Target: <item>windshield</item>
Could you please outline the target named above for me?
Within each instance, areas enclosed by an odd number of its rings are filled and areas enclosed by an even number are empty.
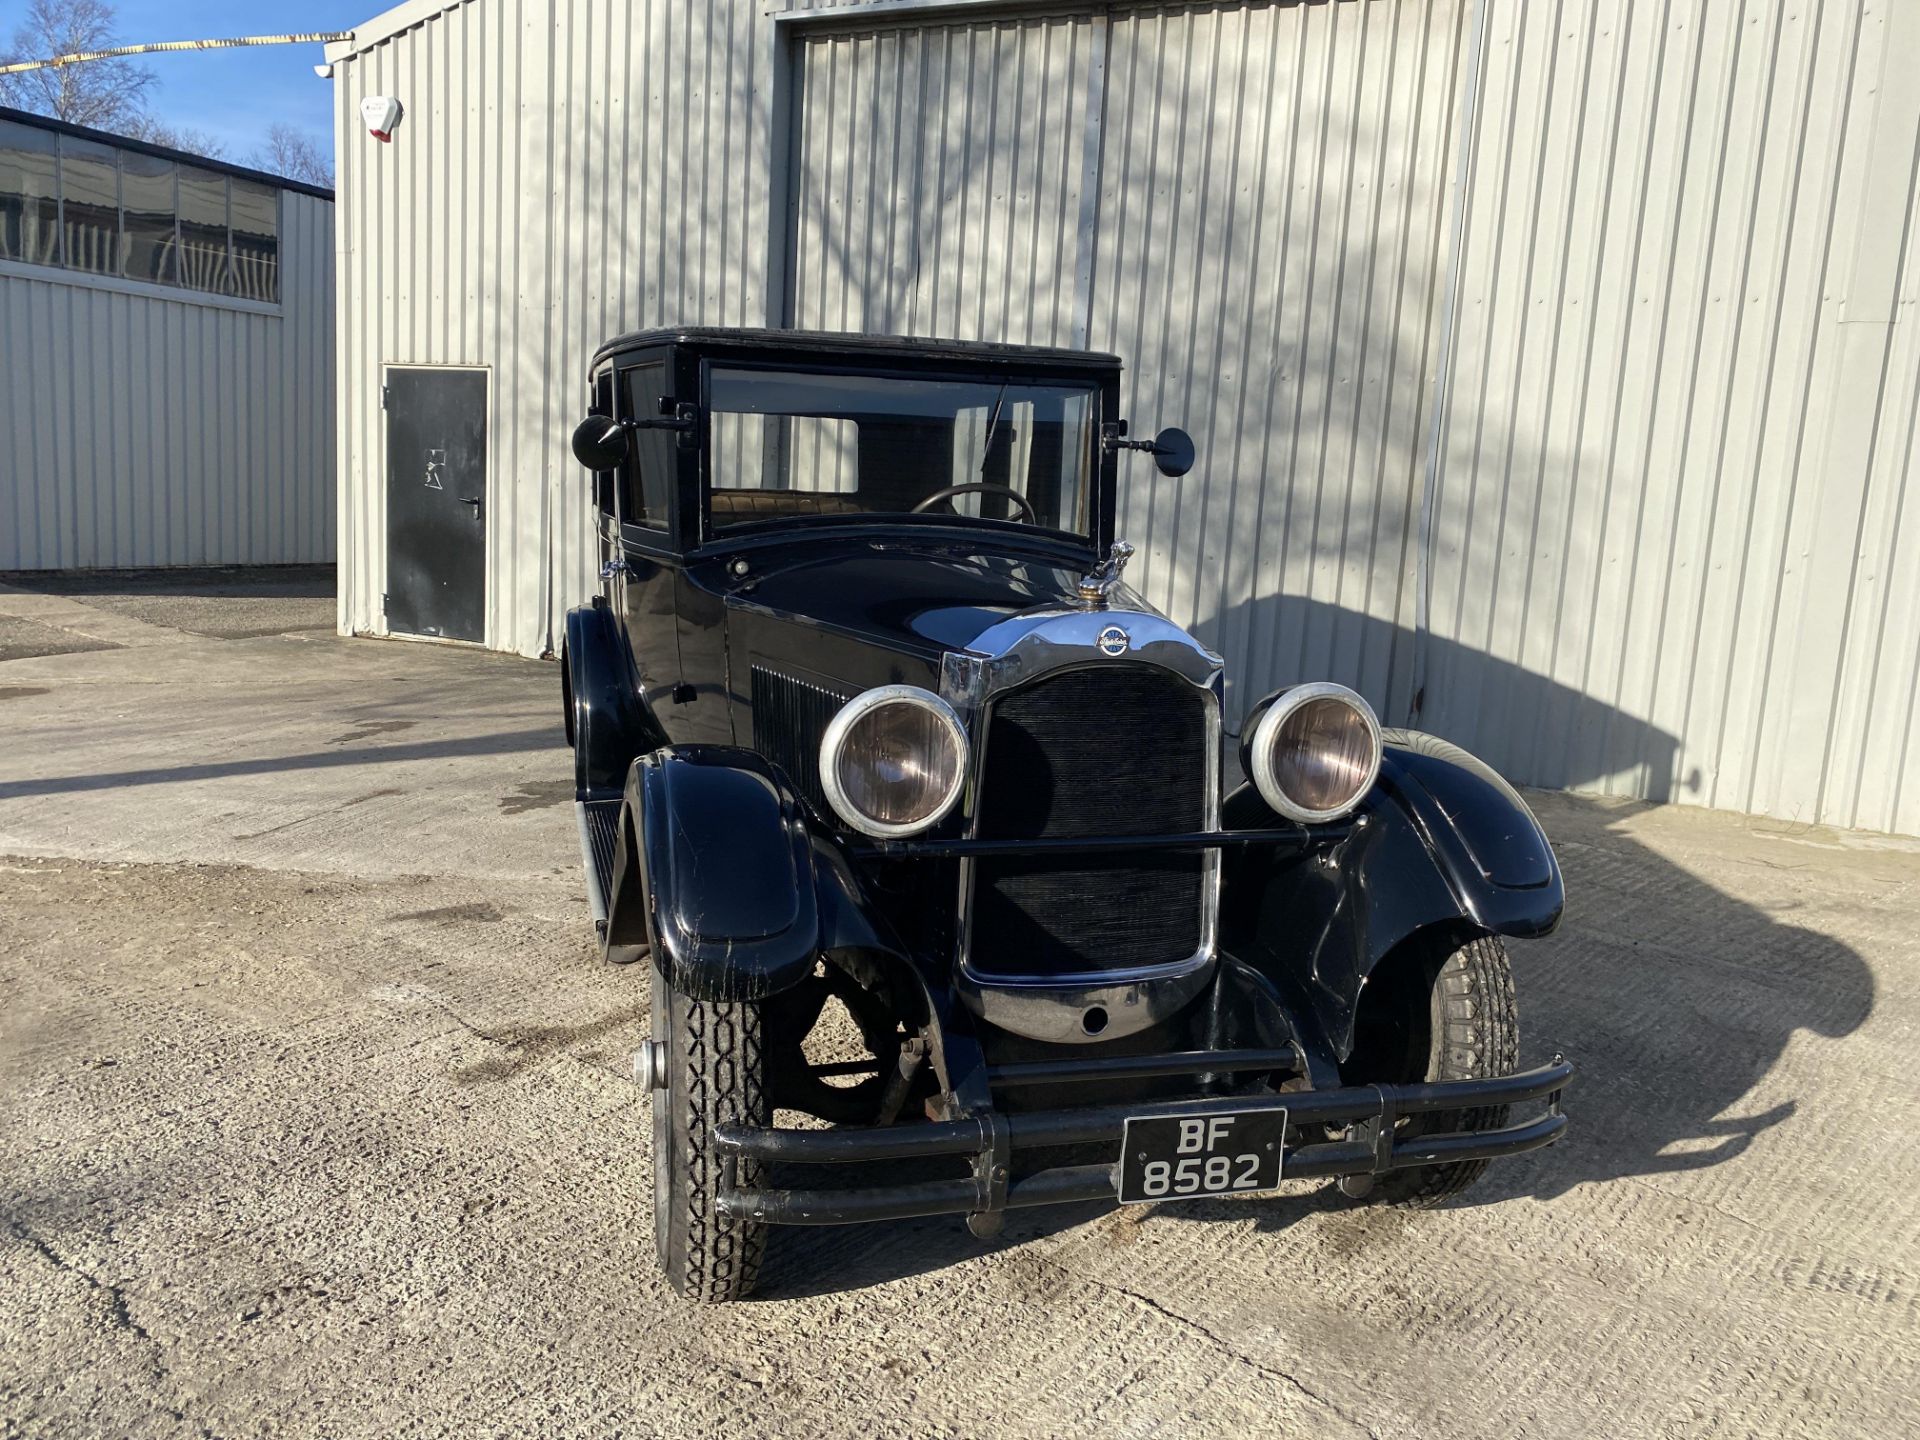
[[[1098,386],[1093,383],[901,378],[895,375],[830,374],[715,366],[709,372],[711,513],[714,530],[801,516],[894,515],[913,512],[1007,520],[1089,535]]]

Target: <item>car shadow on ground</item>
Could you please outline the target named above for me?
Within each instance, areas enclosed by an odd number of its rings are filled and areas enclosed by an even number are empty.
[[[1791,891],[1768,911],[1719,889],[1651,850],[1631,834],[1626,823],[1638,807],[1555,796],[1547,816],[1567,879],[1570,912],[1559,933],[1536,946],[1514,945],[1524,1062],[1561,1050],[1581,1065],[1578,1081],[1566,1094],[1571,1123],[1566,1140],[1551,1150],[1498,1166],[1462,1202],[1491,1203],[1520,1194],[1549,1199],[1584,1184],[1708,1168],[1739,1156],[1762,1132],[1795,1123],[1797,1100],[1764,1084],[1799,1031],[1837,1040],[1857,1031],[1873,1011],[1876,987],[1871,969],[1856,951],[1828,934],[1794,923]]]
[[[1580,1069],[1566,1102],[1572,1121],[1565,1141],[1547,1152],[1500,1162],[1460,1203],[1488,1203],[1523,1193],[1547,1198],[1583,1183],[1704,1168],[1737,1156],[1763,1131],[1793,1122],[1791,1095],[1749,1103],[1798,1030],[1836,1039],[1857,1030],[1874,1007],[1874,978],[1861,956],[1832,937],[1793,922],[1790,888],[1756,882],[1744,892],[1765,899],[1767,911],[1696,876],[1636,838],[1630,820],[1645,804],[1558,794],[1540,800],[1542,817],[1565,871],[1568,906],[1560,931],[1543,943],[1513,943],[1524,1065],[1564,1052]],[[1365,692],[1387,725],[1407,722],[1465,746],[1517,783],[1576,790],[1627,790],[1661,803],[1700,793],[1703,777],[1676,735],[1597,696],[1467,644],[1304,596],[1258,596],[1195,628],[1201,638],[1225,651],[1277,656],[1280,673],[1340,680]]]
[[[755,1299],[778,1301],[855,1291],[950,1268],[990,1253],[1013,1248],[1092,1222],[1120,1207],[1110,1203],[1085,1203],[1010,1212],[1003,1233],[987,1241],[973,1237],[958,1214],[868,1225],[782,1228],[772,1236]]]

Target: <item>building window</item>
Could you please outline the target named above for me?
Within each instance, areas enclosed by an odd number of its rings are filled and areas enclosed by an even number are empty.
[[[0,258],[273,303],[279,300],[278,259],[279,190],[275,187],[8,121],[0,121]]]
[[[271,187],[235,178],[231,180],[232,240],[237,289],[241,296],[255,300],[276,301],[279,295],[277,227],[279,192]]]
[[[228,177],[181,166],[179,174],[179,209],[180,227],[179,282],[188,288],[219,294],[234,294],[231,270]]]
[[[118,276],[121,272],[116,151],[62,138],[59,171],[59,186],[62,220],[62,261],[67,267],[95,274]]]
[[[125,278],[161,284],[174,283],[177,277],[175,261],[177,215],[176,168],[172,162],[132,153],[121,155],[122,274]]]
[[[59,264],[60,260],[56,138],[50,134],[10,126],[0,133],[0,257],[38,264]]]

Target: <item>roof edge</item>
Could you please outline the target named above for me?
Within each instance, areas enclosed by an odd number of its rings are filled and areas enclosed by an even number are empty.
[[[404,0],[404,2],[352,27],[349,40],[326,43],[324,50],[325,59],[330,63],[350,60],[381,43],[442,14],[465,6],[473,0]]]
[[[334,190],[225,160],[150,142],[9,107],[0,106],[0,119],[6,120],[100,144],[173,161],[333,202],[337,199]]]
[[[757,327],[683,326],[649,327],[611,337],[596,347],[590,364],[623,350],[666,344],[739,349],[786,349],[876,355],[904,355],[978,362],[1032,361],[1083,369],[1118,369],[1123,364],[1117,354],[1083,349],[933,337],[884,335],[866,332],[837,332]]]

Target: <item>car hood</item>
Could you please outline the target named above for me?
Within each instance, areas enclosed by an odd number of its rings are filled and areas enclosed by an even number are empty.
[[[870,542],[772,562],[729,595],[730,606],[922,654],[966,649],[983,631],[1015,615],[1071,601],[1086,564],[982,553],[951,547]],[[1114,596],[1115,608],[1151,610],[1139,596],[1124,590]]]

